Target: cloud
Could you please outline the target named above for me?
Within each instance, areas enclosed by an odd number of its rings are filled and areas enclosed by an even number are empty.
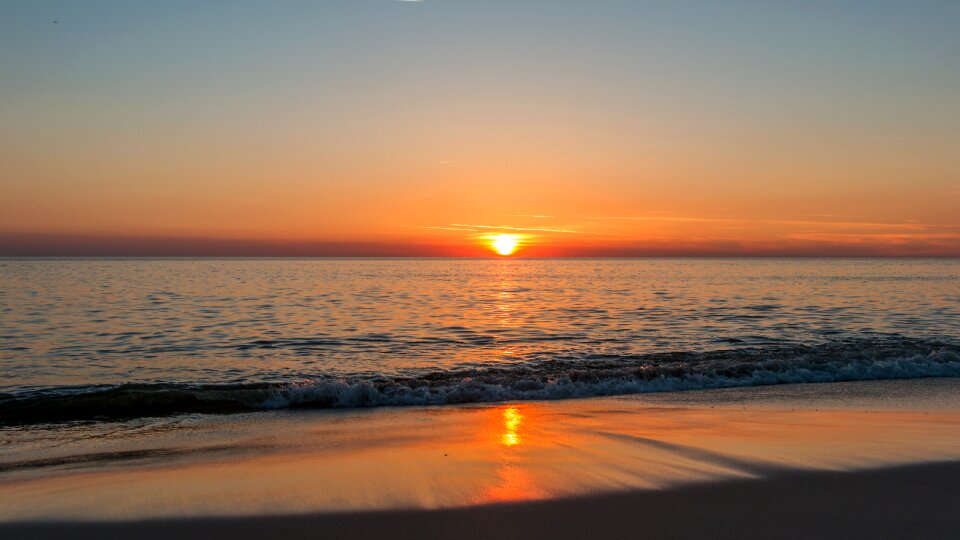
[[[462,227],[451,227],[429,226],[424,226],[420,228],[426,229],[439,230],[462,231],[477,232],[477,229]]]
[[[911,233],[907,232],[891,233],[837,233],[813,231],[805,231],[785,235],[790,238],[819,241],[861,242],[868,240],[899,242],[921,240],[934,241],[939,240],[960,241],[960,233]]]
[[[494,230],[503,230],[525,232],[542,232],[568,234],[587,235],[616,236],[628,236],[623,234],[609,233],[602,233],[586,231],[578,231],[566,229],[538,228],[530,228],[505,226],[482,225],[453,223],[451,226],[456,227],[467,227],[479,229]]]
[[[745,225],[758,224],[773,225],[818,226],[836,228],[875,229],[927,230],[929,226],[915,221],[883,222],[820,220],[772,219],[749,219],[727,218],[693,217],[667,216],[645,216],[585,216],[586,218],[596,220],[625,221],[689,222],[722,223]]]

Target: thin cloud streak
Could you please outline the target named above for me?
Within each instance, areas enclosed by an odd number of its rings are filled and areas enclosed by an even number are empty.
[[[471,224],[464,224],[454,223],[450,226],[459,227],[470,227],[479,229],[494,230],[504,230],[530,232],[543,232],[569,234],[588,235],[611,236],[629,236],[624,234],[608,233],[603,233],[587,231],[578,231],[563,229],[537,228],[530,228],[506,226],[477,225]]]
[[[784,220],[762,219],[714,218],[668,216],[612,216],[608,217],[598,216],[584,216],[588,219],[614,221],[648,221],[721,223],[781,225],[812,226],[844,227],[870,229],[881,229],[888,228],[908,230],[925,230],[930,227],[925,224],[900,222],[894,223],[872,222],[824,221],[814,220]]]
[[[875,240],[903,241],[908,240],[960,240],[960,233],[908,233],[904,232],[896,233],[861,233],[857,234],[849,233],[837,233],[810,231],[787,234],[786,238],[792,238],[821,241],[852,241]]]
[[[462,231],[477,232],[477,229],[462,227],[451,227],[429,226],[424,226],[420,228],[426,229],[437,230]]]

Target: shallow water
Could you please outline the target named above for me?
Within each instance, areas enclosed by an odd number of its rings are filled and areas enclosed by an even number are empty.
[[[777,383],[960,375],[960,260],[519,260],[408,259],[236,260],[4,260],[0,261],[0,421],[19,423],[57,419],[66,408],[77,418],[109,416],[121,408],[125,415],[244,410],[261,407],[420,404],[565,397]]]

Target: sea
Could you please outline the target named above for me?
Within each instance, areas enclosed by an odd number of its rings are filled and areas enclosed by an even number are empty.
[[[108,422],[187,415],[224,415],[299,408],[346,409],[561,399],[750,386],[960,376],[960,260],[765,259],[390,259],[0,259],[0,426],[25,429],[40,424]]]

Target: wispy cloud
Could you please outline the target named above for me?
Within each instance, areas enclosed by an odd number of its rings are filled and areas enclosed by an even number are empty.
[[[857,216],[844,215],[838,214],[821,214],[813,213],[811,214],[804,214],[804,215],[817,218],[832,218],[837,219],[835,218],[846,219],[857,219]]]
[[[667,216],[654,216],[644,215],[642,216],[582,216],[586,219],[595,220],[624,221],[664,221],[687,222],[706,222],[729,221],[742,221],[722,218],[707,218],[689,217]]]
[[[461,231],[477,232],[477,229],[462,227],[455,227],[457,226],[452,227],[430,226],[424,226],[420,228],[427,229],[438,230]]]
[[[656,216],[644,215],[642,216],[584,216],[589,219],[596,220],[623,221],[679,222],[725,223],[730,224],[749,225],[753,224],[807,226],[817,226],[837,228],[876,229],[926,230],[928,226],[922,223],[912,221],[890,222],[848,221],[834,220],[771,219],[750,219],[672,216]]]
[[[835,233],[827,232],[807,231],[785,235],[789,238],[822,241],[843,241],[858,242],[866,240],[897,241],[932,240],[960,240],[960,233],[929,233],[923,232],[911,233],[907,232],[891,233]]]
[[[466,227],[487,230],[499,230],[523,232],[539,232],[582,235],[615,236],[629,236],[624,234],[610,233],[605,233],[586,231],[582,231],[566,229],[540,228],[514,227],[510,226],[479,225],[471,224],[463,224],[455,223],[450,226],[457,227]]]
[[[523,217],[541,219],[549,218],[553,218],[556,216],[550,215],[541,215],[519,214],[510,214],[512,215],[508,215],[508,217]]]
[[[539,228],[528,228],[522,227],[502,226],[486,225],[464,224],[454,223],[450,226],[459,227],[469,227],[478,229],[493,230],[508,230],[517,231],[540,232],[562,233],[569,234],[591,234],[586,232],[563,229]]]

